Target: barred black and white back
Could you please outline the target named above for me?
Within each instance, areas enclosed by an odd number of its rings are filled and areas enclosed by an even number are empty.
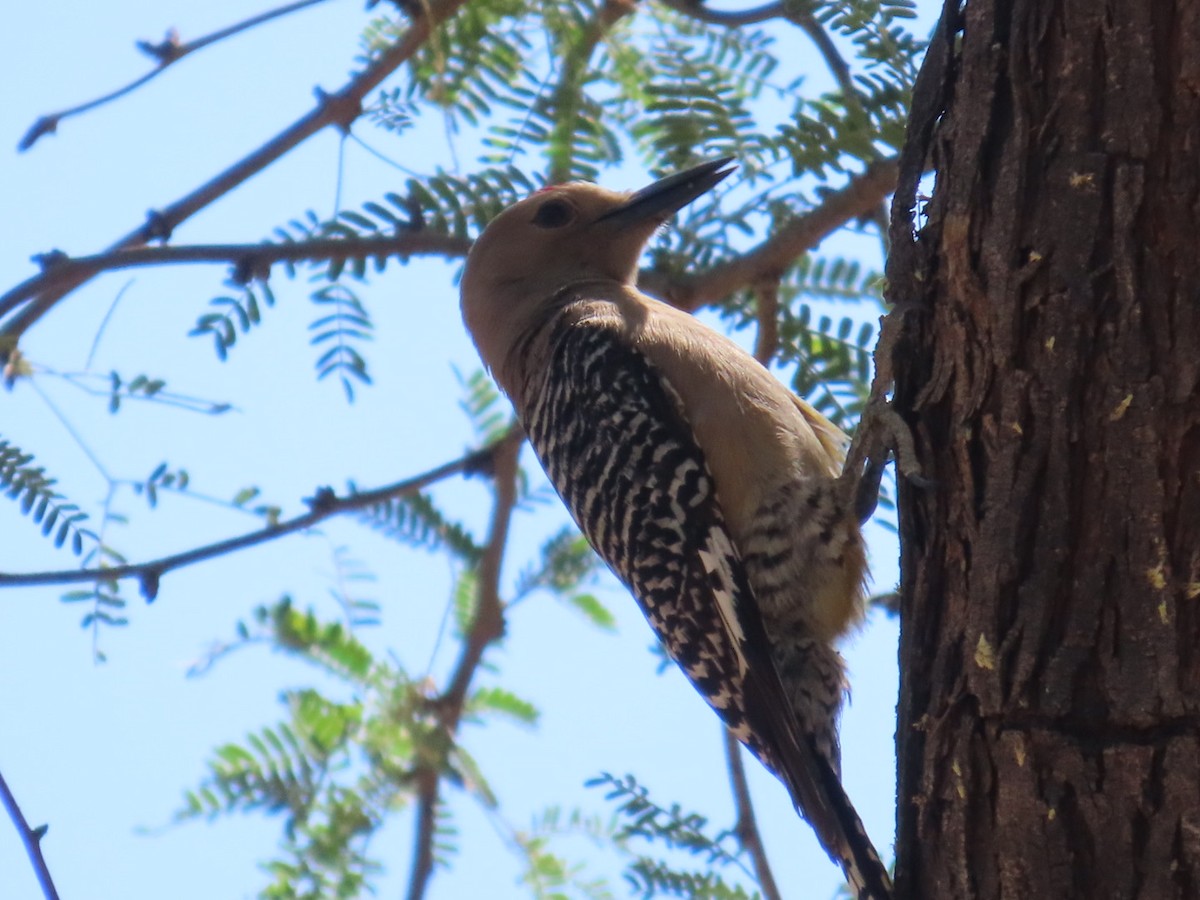
[[[512,399],[544,469],[586,537],[619,578],[630,588],[663,646],[739,740],[785,783],[796,805],[813,826],[827,852],[840,863],[861,898],[890,898],[890,881],[835,773],[836,755],[813,741],[828,742],[832,736],[805,734],[783,689],[745,564],[730,535],[705,458],[688,425],[679,397],[650,361],[625,339],[625,326],[613,304],[565,295],[514,349],[521,362],[519,384]]]

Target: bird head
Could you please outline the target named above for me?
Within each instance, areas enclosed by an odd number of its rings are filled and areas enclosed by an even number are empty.
[[[610,282],[631,286],[636,282],[637,264],[645,245],[657,229],[678,210],[711,189],[732,172],[731,158],[722,158],[667,177],[633,193],[619,193],[582,181],[546,187],[509,207],[491,221],[469,252],[461,286],[461,305],[464,319],[486,365],[491,369],[503,363],[505,353],[561,290],[576,282]]]

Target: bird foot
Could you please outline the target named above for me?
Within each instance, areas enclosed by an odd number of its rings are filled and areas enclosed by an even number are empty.
[[[885,397],[876,396],[868,400],[851,445],[842,477],[851,491],[852,506],[860,522],[868,521],[877,506],[882,476],[888,462],[893,455],[897,462],[897,472],[912,484],[924,488],[931,487],[934,482],[924,476],[916,454],[911,429]]]

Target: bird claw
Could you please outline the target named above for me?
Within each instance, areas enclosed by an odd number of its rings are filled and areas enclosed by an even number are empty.
[[[890,458],[897,459],[897,473],[916,486],[924,488],[932,487],[934,482],[924,476],[916,454],[912,433],[907,424],[885,397],[872,397],[867,403],[851,446],[843,476],[847,480],[852,491],[852,506],[859,521],[865,523],[876,509],[883,473]]]

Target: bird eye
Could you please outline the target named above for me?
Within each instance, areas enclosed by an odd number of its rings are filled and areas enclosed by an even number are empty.
[[[532,221],[534,225],[544,228],[559,228],[569,223],[574,217],[574,211],[570,205],[561,199],[550,199],[540,206]]]

